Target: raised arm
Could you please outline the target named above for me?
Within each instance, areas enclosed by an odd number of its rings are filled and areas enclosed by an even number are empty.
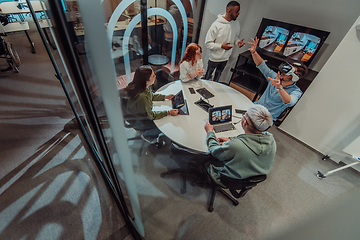
[[[291,96],[284,90],[282,84],[281,86],[280,76],[280,72],[278,72],[276,77],[277,78],[273,79],[269,77],[267,78],[273,83],[270,85],[274,85],[276,88],[283,102],[286,104],[290,103],[291,99]]]
[[[249,45],[250,43],[250,48],[248,49],[250,52],[252,56],[253,60],[256,65],[257,66],[258,66],[262,63],[263,59],[261,57],[256,51],[256,47],[259,41],[259,40],[256,36],[254,41],[253,37],[252,39],[251,37],[252,42],[248,42]]]

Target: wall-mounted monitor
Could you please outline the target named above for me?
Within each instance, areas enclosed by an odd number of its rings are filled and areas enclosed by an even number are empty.
[[[293,61],[301,62],[308,67],[315,57],[317,53],[327,38],[330,32],[325,31],[312,28],[279,21],[265,18],[263,18],[256,35],[259,39],[258,48],[262,49],[261,53],[279,57],[286,61],[294,62]]]

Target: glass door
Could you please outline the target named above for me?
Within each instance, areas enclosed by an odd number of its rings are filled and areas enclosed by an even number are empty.
[[[135,70],[140,66],[151,64],[150,57],[156,55],[168,60],[160,64],[152,63],[153,71],[163,67],[170,73],[174,73],[175,68],[184,53],[187,44],[198,39],[199,27],[199,14],[205,3],[192,0],[148,0],[135,1],[131,0],[68,0],[42,1],[47,22],[59,53],[62,60],[61,69],[55,61],[49,46],[48,37],[46,38],[29,0],[26,0],[52,62],[58,78],[61,82],[74,114],[97,161],[99,168],[113,195],[134,238],[139,239],[146,234],[142,222],[138,193],[134,171],[134,165],[138,160],[133,156],[141,157],[144,141],[139,141],[139,135],[132,139],[130,135],[137,134],[134,129],[128,128],[124,120],[119,97],[127,93],[123,90],[133,78]]]

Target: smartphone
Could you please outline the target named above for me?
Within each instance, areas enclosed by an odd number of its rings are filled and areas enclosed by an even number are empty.
[[[194,89],[195,88],[189,88],[189,90],[191,94],[195,94],[196,93]]]
[[[241,114],[246,112],[246,110],[235,109],[235,112]]]

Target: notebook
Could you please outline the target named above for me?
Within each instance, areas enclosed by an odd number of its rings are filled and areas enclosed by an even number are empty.
[[[205,88],[202,88],[195,90],[202,96],[206,99],[208,99],[214,97],[214,94],[213,94]]]
[[[209,108],[211,108],[215,106],[210,104],[211,103],[206,102],[202,99],[199,100],[193,103],[198,106],[199,106],[199,107],[207,112],[208,112]]]
[[[224,106],[220,107],[212,108],[209,109],[209,121],[212,126],[213,124],[213,126],[215,133],[227,131],[236,129],[235,128],[235,127],[232,123],[232,105],[227,105],[229,106]]]
[[[178,109],[180,115],[189,115],[189,114],[187,106],[186,101],[184,98],[182,90],[181,90],[171,99],[172,103],[172,108],[174,109]]]

